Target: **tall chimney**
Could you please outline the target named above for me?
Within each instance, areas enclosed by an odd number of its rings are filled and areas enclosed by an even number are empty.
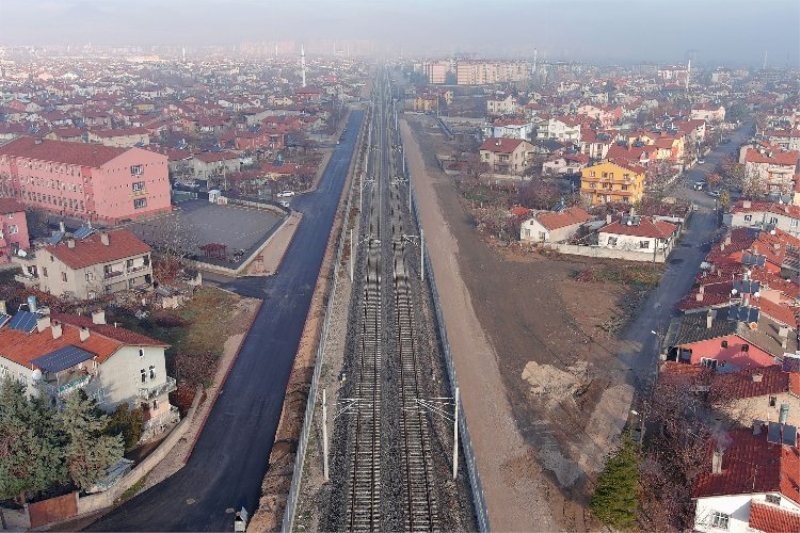
[[[105,311],[101,309],[102,310],[92,311],[92,320],[93,324],[102,325],[106,324],[106,320]]]
[[[712,461],[712,474],[721,474],[722,469],[723,451],[719,449],[716,449],[713,454]]]
[[[44,316],[40,316],[37,320],[36,327],[37,325],[37,332],[41,333],[51,326],[51,321],[50,316],[46,315]]]
[[[109,239],[109,235],[106,231],[102,231],[100,234],[100,239],[102,244],[108,246],[110,243]]]
[[[57,339],[61,337],[63,333],[63,328],[61,323],[57,321],[53,321],[51,324],[51,328],[52,334],[53,339]]]
[[[707,320],[706,324],[708,330],[712,328],[714,316],[712,311],[710,309],[707,313]]]
[[[61,233],[65,233],[66,232],[65,225],[63,221],[59,222],[59,230]]]
[[[86,327],[84,326],[80,328],[79,333],[79,338],[81,342],[85,341],[89,338],[90,334],[90,330]]]

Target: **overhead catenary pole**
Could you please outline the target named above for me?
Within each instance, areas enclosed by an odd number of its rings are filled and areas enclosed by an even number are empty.
[[[322,394],[322,419],[323,447],[323,471],[325,482],[329,481],[328,447],[327,428],[327,412],[326,389],[323,389]]]
[[[420,276],[422,281],[426,280],[425,279],[425,268],[424,270],[425,262],[425,247],[424,234],[424,230],[420,229]]]
[[[350,232],[350,279],[352,283],[354,280],[354,249],[353,234],[353,230],[351,227]]]
[[[454,480],[457,479],[458,465],[458,452],[459,418],[459,387],[455,387],[454,404],[454,420],[453,451],[453,460],[452,475]]]

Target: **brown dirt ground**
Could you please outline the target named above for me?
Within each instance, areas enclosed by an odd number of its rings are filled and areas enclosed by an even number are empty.
[[[516,247],[504,247],[482,239],[451,180],[435,163],[434,153],[449,153],[447,142],[429,118],[411,120],[414,138],[406,128],[403,140],[418,139],[424,163],[410,160],[411,169],[432,185],[437,206],[452,236],[458,265],[449,269],[459,272],[478,320],[493,353],[504,390],[477,386],[471,392],[467,385],[472,371],[486,382],[495,365],[453,351],[493,529],[505,531],[560,529],[577,532],[598,527],[586,509],[592,479],[619,435],[603,414],[608,402],[619,403],[629,400],[613,383],[612,370],[617,341],[597,327],[612,317],[621,316],[631,295],[617,284],[580,282],[571,278],[577,271],[602,262],[593,259],[562,256],[548,257]],[[471,404],[474,413],[481,413],[480,404],[509,407],[513,424],[501,424],[469,418]],[[521,440],[523,449],[509,450],[501,458],[482,456],[481,448],[494,455],[502,454],[492,446]],[[447,322],[451,344],[460,329],[471,325]],[[415,175],[415,186],[423,208],[430,202]],[[488,393],[497,397],[469,402],[468,395]],[[461,374],[464,365],[480,365],[473,369]],[[408,147],[409,160],[414,156],[414,147]],[[436,242],[434,246],[447,249],[445,242]]]

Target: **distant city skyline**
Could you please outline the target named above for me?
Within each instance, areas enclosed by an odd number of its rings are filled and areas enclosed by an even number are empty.
[[[0,5],[0,46],[97,45],[185,46],[224,45],[282,40],[301,42],[305,40],[374,40],[382,51],[398,52],[402,46],[405,56],[437,56],[476,53],[482,56],[531,57],[535,48],[546,59],[622,62],[654,61],[666,63],[685,62],[688,51],[694,50],[697,64],[761,65],[766,52],[768,66],[797,68],[800,61],[800,3],[795,0],[768,0],[757,2],[715,0],[659,2],[655,0],[497,0],[492,2],[468,0],[306,0],[302,2],[267,0],[141,0],[134,2],[119,0],[1,0]]]

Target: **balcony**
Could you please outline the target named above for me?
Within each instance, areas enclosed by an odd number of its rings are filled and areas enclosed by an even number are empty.
[[[104,274],[104,279],[109,279],[121,276],[125,273],[121,271],[109,271]]]
[[[126,273],[129,274],[133,274],[145,271],[150,269],[150,265],[139,265],[141,266],[127,268]]]
[[[143,400],[151,400],[159,396],[175,391],[177,387],[175,378],[167,376],[166,381],[159,385],[152,387],[139,387],[138,392],[139,398]]]
[[[92,378],[92,374],[84,374],[79,377],[60,385],[56,384],[58,383],[53,384],[45,382],[43,385],[45,392],[51,396],[62,398],[72,391],[82,388],[90,382]]]

